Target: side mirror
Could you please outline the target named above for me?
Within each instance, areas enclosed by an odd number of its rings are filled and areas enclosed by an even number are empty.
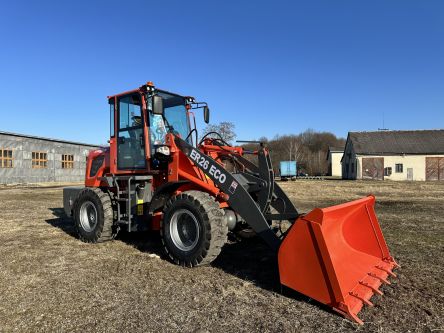
[[[158,95],[155,95],[152,97],[153,101],[152,106],[152,110],[153,114],[158,115],[162,115],[164,114],[163,101],[162,97]]]
[[[207,123],[208,125],[210,116],[210,111],[209,107],[205,105],[203,108],[204,115],[204,119],[205,123]]]

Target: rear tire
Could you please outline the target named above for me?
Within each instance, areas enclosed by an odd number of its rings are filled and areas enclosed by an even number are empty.
[[[219,204],[207,193],[199,191],[187,191],[169,199],[165,206],[161,229],[161,236],[164,249],[166,253],[173,262],[182,266],[192,267],[209,264],[218,256],[227,240],[228,231],[228,227],[224,217],[224,211],[220,209]]]
[[[75,202],[73,212],[76,230],[79,238],[81,240],[88,243],[98,243],[112,240],[117,234],[117,230],[113,222],[113,210],[109,194],[104,192],[99,188],[84,188],[79,194]]]

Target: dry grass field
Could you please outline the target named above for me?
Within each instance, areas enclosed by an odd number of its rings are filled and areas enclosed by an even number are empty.
[[[117,240],[103,244],[85,244],[76,239],[71,221],[62,215],[62,188],[0,188],[0,332],[16,331],[21,332],[55,331],[142,332],[334,332],[350,331],[371,332],[433,332],[444,330],[444,250],[444,183],[412,183],[352,181],[326,181],[300,181],[280,183],[302,212],[306,212],[317,206],[323,207],[354,199],[373,193],[377,198],[376,210],[387,242],[392,253],[402,267],[392,285],[383,287],[384,297],[372,297],[376,307],[364,309],[359,315],[365,322],[364,327],[354,324],[305,297],[286,291],[282,294],[278,279],[275,259],[259,239],[227,243],[222,253],[212,266],[193,269],[178,268],[162,258],[158,236],[150,234],[121,234]]]

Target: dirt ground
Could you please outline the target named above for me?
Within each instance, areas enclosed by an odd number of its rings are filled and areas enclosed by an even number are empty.
[[[311,180],[280,183],[301,211],[306,212],[317,206],[322,207],[358,198],[373,192],[377,198],[376,210],[387,242],[392,253],[402,267],[392,285],[383,287],[384,297],[373,296],[374,308],[367,307],[359,314],[365,325],[354,324],[305,297],[285,291],[281,294],[275,258],[261,241],[256,239],[226,245],[220,256],[211,266],[193,269],[180,268],[163,259],[158,236],[150,234],[123,234],[115,241],[102,244],[85,244],[76,239],[71,221],[62,215],[62,188],[0,188],[0,332],[18,331],[23,332],[51,331],[146,332],[333,332],[351,331],[372,332],[421,332],[444,331],[444,214],[444,183]]]

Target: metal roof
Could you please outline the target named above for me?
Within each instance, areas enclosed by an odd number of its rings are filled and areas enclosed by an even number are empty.
[[[385,131],[363,132],[349,132],[348,138],[351,142],[354,150],[356,154],[371,155],[386,154],[444,154],[444,129],[437,130],[419,130],[397,131]]]
[[[41,140],[46,141],[62,143],[69,144],[85,146],[94,147],[103,147],[100,145],[90,144],[86,143],[57,139],[35,136],[9,132],[4,131],[0,131],[0,135],[5,135],[19,137],[33,139]]]

